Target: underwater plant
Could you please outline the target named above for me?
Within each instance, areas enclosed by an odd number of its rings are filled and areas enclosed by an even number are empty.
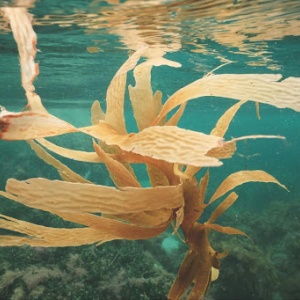
[[[203,168],[220,167],[223,159],[229,159],[236,152],[236,144],[239,140],[255,138],[284,138],[280,136],[250,135],[232,139],[227,141],[223,138],[238,109],[248,100],[258,103],[266,103],[281,108],[288,107],[300,112],[299,93],[299,78],[291,77],[281,80],[281,74],[228,74],[216,75],[212,72],[177,91],[163,103],[161,91],[152,92],[151,71],[154,66],[167,65],[171,67],[180,67],[179,63],[168,60],[162,57],[148,58],[139,63],[148,46],[141,48],[130,56],[117,72],[111,81],[106,94],[106,112],[102,110],[99,101],[94,101],[91,110],[91,126],[78,128],[50,114],[35,91],[33,82],[39,71],[34,59],[36,52],[36,35],[31,26],[31,19],[24,8],[2,8],[1,12],[8,20],[17,43],[20,59],[22,82],[28,102],[26,109],[19,113],[9,112],[3,106],[0,115],[0,139],[5,140],[26,140],[39,157],[57,170],[62,180],[51,180],[44,178],[32,178],[25,180],[8,179],[5,190],[0,195],[35,209],[46,211],[67,221],[80,225],[75,228],[51,228],[0,214],[0,228],[10,231],[0,236],[0,246],[20,246],[26,244],[35,247],[63,247],[97,243],[97,245],[116,239],[138,240],[151,238],[160,234],[172,225],[176,234],[180,235],[179,227],[189,248],[168,295],[168,299],[179,299],[188,292],[188,299],[202,299],[212,281],[217,279],[221,260],[227,253],[217,253],[209,242],[209,232],[213,230],[226,234],[248,235],[238,229],[219,225],[214,222],[239,198],[233,188],[248,182],[271,182],[288,189],[271,175],[262,170],[242,170],[228,175],[207,202],[205,196],[209,180],[209,168],[199,181],[196,176]],[[184,113],[186,102],[204,96],[210,96],[231,98],[239,101],[224,113],[210,133],[206,134],[181,128],[176,125]],[[105,164],[115,187],[102,186],[91,182],[73,171],[51,155],[49,151],[77,161]],[[87,152],[61,147],[44,138],[78,132],[92,137],[93,152]],[[138,129],[137,133],[127,132],[124,111],[125,92],[127,74],[132,70],[136,85],[128,87],[130,99]],[[134,164],[145,164],[151,187],[142,187],[134,169]],[[198,221],[208,207],[222,196],[226,196],[204,223]]]

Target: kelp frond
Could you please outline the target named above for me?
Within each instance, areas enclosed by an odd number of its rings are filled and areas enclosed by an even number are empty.
[[[270,182],[275,183],[283,188],[287,190],[287,188],[271,175],[264,171],[260,170],[255,170],[251,171],[249,170],[245,170],[243,171],[239,171],[232,174],[227,177],[221,184],[214,193],[209,201],[209,204],[213,203],[213,202],[226,193],[231,190],[238,186],[247,182]]]
[[[33,246],[54,247],[100,244],[115,239],[147,239],[160,234],[172,224],[175,232],[181,227],[183,237],[189,248],[169,293],[169,299],[179,299],[191,288],[187,299],[201,299],[207,291],[211,282],[218,277],[220,261],[227,253],[217,253],[209,243],[209,234],[211,230],[227,234],[248,235],[238,229],[216,224],[217,219],[234,204],[239,197],[233,190],[244,183],[253,182],[274,183],[287,190],[278,180],[263,170],[239,171],[227,176],[208,201],[204,201],[210,177],[208,168],[199,183],[195,176],[203,167],[220,167],[223,160],[234,156],[238,141],[251,138],[283,138],[278,136],[251,135],[225,140],[225,135],[233,118],[244,103],[249,100],[282,108],[288,107],[300,112],[298,97],[300,78],[290,77],[283,80],[280,74],[210,74],[178,90],[163,104],[161,91],[153,91],[151,84],[151,69],[161,65],[180,67],[179,63],[160,57],[148,59],[138,64],[148,46],[143,47],[131,55],[119,69],[109,84],[106,96],[106,113],[102,110],[99,101],[94,101],[91,110],[91,125],[79,128],[52,115],[43,107],[40,97],[35,93],[33,81],[38,74],[38,66],[34,61],[36,50],[36,36],[31,25],[31,18],[24,8],[11,8],[0,8],[10,24],[19,49],[22,83],[28,100],[27,109],[21,112],[8,112],[3,107],[0,116],[0,139],[5,140],[27,140],[33,150],[42,160],[56,169],[62,180],[51,180],[44,178],[30,178],[26,180],[7,179],[6,191],[0,192],[1,196],[35,209],[46,211],[65,220],[81,226],[80,228],[50,228],[0,214],[0,229],[8,230],[9,234],[0,234],[0,246],[18,246],[26,244]],[[187,101],[205,96],[231,98],[239,101],[223,114],[209,134],[181,128],[177,125],[184,112]],[[81,162],[105,164],[115,187],[107,187],[90,182],[53,157],[49,152]],[[46,137],[54,136],[76,132],[89,135],[94,150],[89,152],[65,148],[48,141]],[[130,100],[138,129],[138,133],[128,132],[124,112],[124,105],[128,72],[134,72],[135,86],[128,86]],[[144,189],[133,168],[134,164],[145,164],[151,186]],[[222,196],[226,197],[219,204],[204,224],[199,221],[207,207]]]
[[[82,223],[89,227],[79,228],[57,228],[47,227],[29,222],[22,221],[14,218],[3,215],[0,215],[0,228],[24,234],[23,236],[9,235],[1,235],[0,246],[19,246],[27,244],[31,246],[46,247],[57,247],[78,246],[88,244],[98,243],[98,244],[117,239],[124,239],[131,240],[151,238],[160,234],[167,229],[169,223],[167,222],[154,227],[148,227],[138,226],[117,221],[110,218],[100,217],[88,214],[60,214],[65,219],[80,224]]]
[[[200,97],[209,96],[228,98],[239,100],[250,100],[275,106],[279,108],[290,108],[300,112],[300,103],[296,100],[299,95],[298,86],[299,88],[300,78],[295,77],[291,77],[281,80],[283,75],[277,74],[222,74],[220,75],[213,75],[202,78],[182,88],[173,94],[165,103],[159,115],[152,124],[153,125],[158,124],[163,117],[167,115],[171,110],[189,100],[196,99]]]

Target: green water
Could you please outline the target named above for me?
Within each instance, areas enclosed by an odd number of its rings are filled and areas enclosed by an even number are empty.
[[[182,68],[154,67],[152,73],[152,87],[162,91],[164,101],[178,89],[199,78],[228,60],[233,62],[217,70],[215,74],[240,73],[267,73],[282,74],[284,79],[291,76],[299,77],[300,41],[295,29],[299,28],[300,1],[287,1],[286,6],[280,1],[216,1],[216,10],[201,1],[164,1],[145,4],[145,8],[138,10],[140,1],[134,1],[127,7],[122,7],[129,1],[123,1],[118,5],[109,4],[104,1],[76,1],[64,2],[39,0],[29,10],[35,17],[34,29],[38,37],[38,53],[36,59],[39,63],[40,73],[34,84],[45,106],[50,113],[77,126],[88,126],[90,122],[90,107],[97,98],[105,109],[106,91],[112,77],[134,49],[124,42],[124,36],[117,33],[122,21],[129,28],[147,28],[147,22],[153,21],[149,26],[149,31],[143,31],[147,43],[155,46],[158,25],[152,28],[156,21],[164,29],[160,32],[165,46],[174,44],[173,34],[179,37],[181,47],[167,51],[165,57],[181,63]],[[237,151],[232,159],[223,161],[224,165],[218,168],[211,168],[211,177],[208,192],[208,198],[225,177],[236,171],[261,169],[270,173],[288,188],[288,192],[273,184],[248,183],[236,189],[239,199],[220,220],[221,224],[241,229],[253,239],[254,243],[243,237],[226,237],[216,234],[212,236],[212,244],[219,251],[229,250],[230,255],[222,261],[220,277],[212,286],[206,298],[219,300],[244,299],[279,300],[300,299],[299,281],[300,277],[299,267],[300,189],[299,171],[300,125],[299,113],[289,109],[280,109],[264,104],[260,105],[261,120],[257,119],[254,102],[249,102],[239,109],[224,139],[254,134],[284,135],[285,140],[273,139],[244,140],[237,143]],[[166,252],[161,246],[165,238],[169,238],[171,231],[149,241],[114,241],[98,247],[90,246],[57,249],[53,248],[5,247],[0,249],[0,299],[120,299],[124,300],[155,299],[165,299],[187,247],[180,242],[173,252]],[[34,155],[27,143],[20,141],[0,141],[0,189],[4,191],[7,178],[25,179],[35,177],[59,179],[57,172]],[[0,100],[0,104],[10,111],[19,111],[27,104],[21,84],[17,49],[11,33],[0,19]],[[209,133],[223,112],[235,102],[231,99],[207,97],[189,101],[184,116],[178,125],[183,128]],[[71,226],[48,214],[34,211],[11,202],[1,197],[0,213],[49,226]],[[113,185],[104,166],[76,162],[66,159],[60,159],[64,163],[96,184]],[[90,138],[76,133],[66,137],[57,137],[50,139],[60,145],[80,150],[93,151]],[[136,126],[132,114],[128,93],[126,92],[126,124],[129,132],[136,132]],[[229,40],[221,39],[219,33],[223,32],[226,24],[230,27],[237,23],[237,32],[230,30]],[[138,166],[138,176],[144,187],[149,185],[145,170]],[[214,14],[225,9],[237,12],[226,19],[217,18]],[[282,35],[278,28],[265,26],[273,18],[283,24]],[[134,84],[133,76],[129,73],[128,84]],[[233,42],[235,36],[240,38],[243,42]],[[96,51],[88,51],[86,47],[96,47]],[[245,18],[242,28],[239,15]],[[0,0],[0,7],[8,4]],[[118,16],[112,20],[113,11]],[[260,16],[255,26],[256,16]]]

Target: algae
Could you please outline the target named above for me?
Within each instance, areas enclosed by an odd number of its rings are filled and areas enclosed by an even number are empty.
[[[214,223],[239,197],[231,189],[248,182],[271,182],[287,189],[275,178],[263,170],[242,170],[226,177],[209,201],[205,196],[209,180],[209,171],[198,181],[195,175],[204,167],[220,167],[223,159],[229,159],[236,152],[236,143],[243,139],[262,138],[284,139],[280,136],[251,135],[228,140],[223,138],[233,118],[242,104],[247,100],[300,110],[299,103],[295,99],[298,95],[299,78],[291,77],[281,80],[280,74],[230,74],[216,75],[211,73],[179,90],[161,104],[161,92],[153,92],[151,86],[151,69],[164,64],[175,68],[180,64],[162,58],[150,59],[138,64],[148,46],[142,47],[130,56],[113,78],[107,90],[105,114],[96,101],[92,107],[92,126],[78,128],[48,113],[41,100],[34,90],[33,80],[38,74],[38,66],[34,61],[36,50],[36,36],[31,26],[30,18],[25,9],[6,8],[1,11],[10,23],[19,50],[22,82],[28,101],[27,110],[15,113],[2,108],[0,115],[0,137],[4,140],[27,140],[40,158],[57,169],[62,180],[52,180],[44,178],[32,178],[24,180],[8,179],[5,191],[0,192],[0,196],[36,209],[43,210],[75,225],[69,227],[65,225],[59,227],[38,224],[33,220],[27,221],[1,213],[0,228],[9,231],[0,236],[0,246],[19,246],[28,245],[36,247],[34,251],[59,251],[43,247],[62,247],[104,243],[112,240],[125,239],[130,240],[147,239],[160,235],[172,225],[175,233],[189,246],[169,293],[168,299],[179,299],[187,294],[187,299],[201,299],[207,293],[212,281],[218,278],[221,259],[227,256],[227,251],[219,252],[212,247],[209,236],[214,231],[234,235],[249,236],[239,229]],[[243,100],[226,111],[210,134],[179,128],[177,124],[184,111],[186,102],[207,95]],[[97,292],[106,296],[107,290],[112,290],[115,298],[127,297],[124,293],[127,283],[133,286],[150,286],[171,276],[157,264],[157,274],[152,269],[150,275],[137,269],[139,276],[127,274],[122,260],[113,278],[98,281]],[[38,268],[37,282],[33,282],[33,271],[30,267],[22,270],[22,283],[24,290],[34,299],[46,293],[44,282],[50,285],[59,277],[65,289],[59,297],[72,297],[71,279],[59,268]],[[80,161],[105,164],[115,187],[108,187],[90,182],[50,155],[49,150],[69,158]],[[77,132],[90,136],[95,151],[88,152],[59,147],[43,138]],[[137,86],[128,88],[139,132],[127,132],[124,114],[124,99],[127,73],[133,70]],[[84,268],[83,259],[75,254],[68,256],[66,267],[75,277],[86,278],[91,271]],[[135,164],[146,164],[151,187],[142,188],[134,168]],[[214,209],[206,221],[202,221],[201,216],[213,202],[227,193],[226,198]],[[139,257],[134,257],[133,261],[140,263],[146,256],[146,268],[155,261],[151,254],[144,255],[138,250]],[[119,256],[118,252],[108,263],[98,262],[109,270]],[[76,297],[83,295],[85,286],[80,281],[76,287]],[[138,299],[147,299],[149,295],[141,293]],[[146,98],[148,109],[141,109]],[[14,289],[15,295],[22,292]],[[17,277],[8,284],[13,285]],[[179,106],[178,110],[169,115]]]

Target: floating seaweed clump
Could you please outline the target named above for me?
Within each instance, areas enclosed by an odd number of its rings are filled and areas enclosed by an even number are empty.
[[[201,299],[209,287],[210,283],[218,277],[220,264],[219,260],[228,254],[214,251],[209,241],[210,230],[228,234],[248,235],[235,228],[218,225],[216,221],[238,198],[233,188],[248,182],[272,182],[286,189],[277,179],[262,170],[242,170],[227,176],[208,201],[204,198],[209,181],[209,169],[198,182],[195,176],[203,168],[222,166],[222,159],[228,159],[235,153],[237,141],[250,138],[284,138],[280,136],[251,135],[229,140],[223,138],[236,112],[247,100],[270,104],[281,108],[288,107],[300,112],[300,104],[297,99],[300,79],[292,77],[281,80],[281,75],[265,74],[231,74],[215,75],[211,73],[177,91],[163,104],[160,90],[153,93],[151,85],[151,70],[153,66],[166,65],[179,68],[180,64],[161,57],[148,59],[139,63],[147,47],[143,47],[131,55],[114,76],[108,88],[106,96],[106,113],[96,100],[92,106],[92,126],[78,128],[48,113],[34,89],[33,80],[38,74],[38,65],[34,62],[36,39],[27,10],[14,8],[2,8],[1,12],[9,21],[19,50],[22,80],[28,102],[26,110],[18,113],[8,112],[3,107],[0,116],[0,138],[4,140],[26,140],[41,159],[56,168],[62,180],[51,180],[44,178],[32,178],[25,180],[8,179],[5,190],[0,195],[29,207],[45,211],[81,226],[74,228],[53,228],[40,225],[1,214],[0,227],[11,232],[0,236],[0,246],[20,246],[25,244],[36,247],[62,247],[89,244],[99,244],[118,239],[135,240],[151,238],[160,234],[172,225],[176,235],[181,230],[184,242],[188,244],[189,248],[168,295],[168,299],[179,299],[188,292],[188,299]],[[226,111],[209,134],[179,128],[177,124],[185,110],[186,102],[203,96],[211,96],[232,98],[239,101]],[[51,155],[48,151],[82,162],[105,164],[115,187],[110,187],[94,184],[73,171]],[[64,148],[52,143],[44,138],[73,132],[79,132],[90,136],[94,151],[88,152]],[[137,133],[127,133],[124,114],[124,100],[127,73],[133,70],[136,86],[129,86],[129,95],[138,129]],[[146,164],[151,186],[143,189],[133,168],[133,164]],[[226,197],[213,211],[205,223],[198,221],[206,209],[222,196]]]

